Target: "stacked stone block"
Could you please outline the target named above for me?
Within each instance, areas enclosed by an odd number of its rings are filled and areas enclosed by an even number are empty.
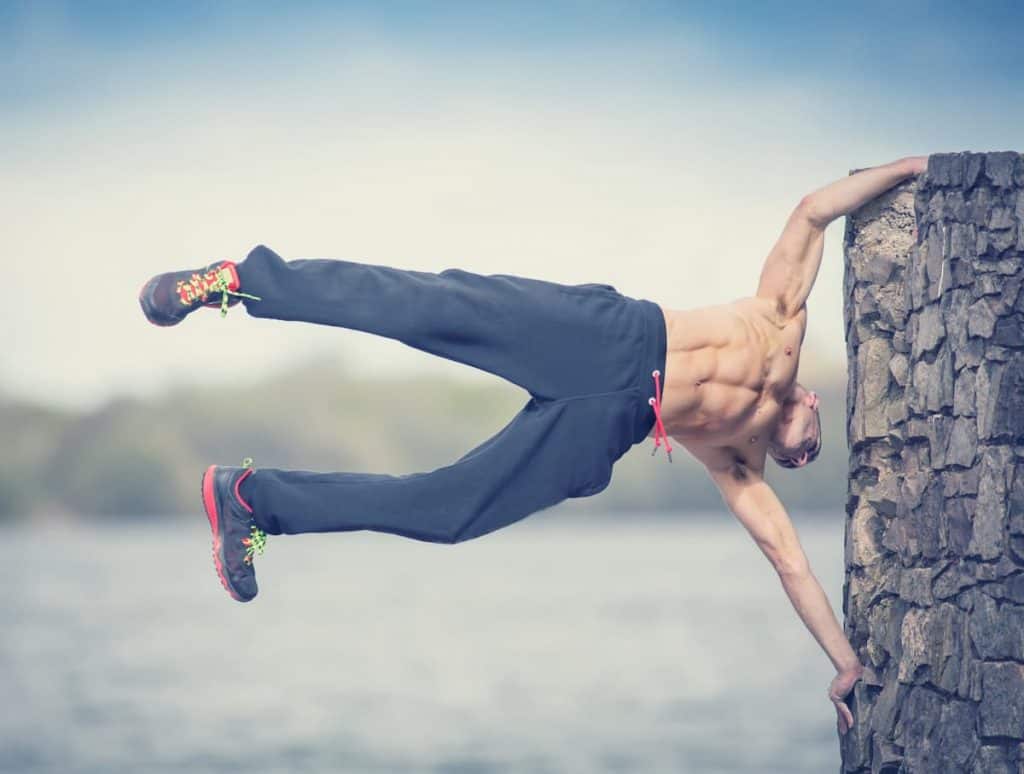
[[[849,365],[848,428],[850,459],[843,608],[848,636],[867,669],[854,691],[855,727],[842,739],[843,772],[1024,774],[1024,291],[1024,156],[1016,152],[933,154],[925,173],[898,186],[846,218],[844,308]]]

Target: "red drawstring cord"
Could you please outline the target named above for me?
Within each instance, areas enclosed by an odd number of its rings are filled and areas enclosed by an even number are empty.
[[[655,416],[655,444],[651,454],[654,455],[661,444],[661,437],[664,438],[666,453],[670,462],[672,462],[672,448],[661,417],[661,397],[660,370],[655,370],[651,373],[655,383],[655,396],[650,398],[648,402],[654,408]]]

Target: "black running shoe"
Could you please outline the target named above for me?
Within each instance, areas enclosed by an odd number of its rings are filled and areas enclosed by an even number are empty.
[[[196,270],[187,270],[156,275],[145,284],[139,294],[139,302],[146,317],[153,324],[164,327],[178,324],[190,313],[203,306],[220,308],[223,316],[229,307],[237,304],[242,297],[260,301],[258,297],[240,292],[240,283],[235,263],[227,260]]]
[[[239,484],[253,472],[252,461],[248,459],[243,462],[243,467],[209,466],[202,479],[202,500],[212,530],[214,566],[223,586],[233,598],[241,602],[251,601],[258,593],[253,560],[255,553],[263,554],[267,534],[256,526],[252,516],[252,509],[239,494]]]

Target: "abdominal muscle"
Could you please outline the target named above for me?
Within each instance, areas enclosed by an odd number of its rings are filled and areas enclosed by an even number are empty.
[[[749,298],[722,305],[689,310],[664,309],[667,334],[667,349],[661,409],[662,420],[669,435],[680,440],[714,440],[728,443],[738,436],[756,432],[773,424],[780,408],[780,390],[788,390],[795,376],[802,328],[799,332],[776,327],[770,322],[770,303],[761,299]],[[783,353],[788,344],[789,354]]]

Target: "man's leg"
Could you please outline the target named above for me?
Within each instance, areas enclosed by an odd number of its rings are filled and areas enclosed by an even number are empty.
[[[247,602],[258,594],[252,554],[261,553],[266,534],[371,530],[436,543],[456,543],[490,533],[570,497],[586,497],[602,491],[610,482],[613,464],[636,441],[638,418],[636,395],[626,392],[550,401],[531,398],[507,426],[455,462],[430,472],[401,475],[358,473],[331,473],[210,466],[203,478],[203,500],[213,535],[215,567],[223,585],[236,600]]]
[[[237,267],[241,290],[259,299],[242,299],[252,316],[324,324],[369,332],[402,341],[412,347],[500,375],[538,397],[550,399],[626,389],[635,384],[638,350],[645,337],[645,320],[635,300],[620,295],[611,286],[592,284],[573,286],[504,274],[482,275],[454,268],[435,273],[341,260],[309,259],[286,261],[270,249],[259,245]]]
[[[608,428],[599,425],[597,409],[608,413],[615,410],[595,406],[589,401],[539,401],[533,397],[503,429],[453,463],[429,472],[400,475],[361,473],[319,473],[259,468],[241,482],[238,495],[252,508],[252,517],[259,529],[271,534],[367,530],[389,533],[430,542],[456,543],[490,533],[569,497],[593,493],[597,486],[606,484],[604,469],[592,464],[608,436]],[[596,444],[590,451],[578,449],[580,442]]]

